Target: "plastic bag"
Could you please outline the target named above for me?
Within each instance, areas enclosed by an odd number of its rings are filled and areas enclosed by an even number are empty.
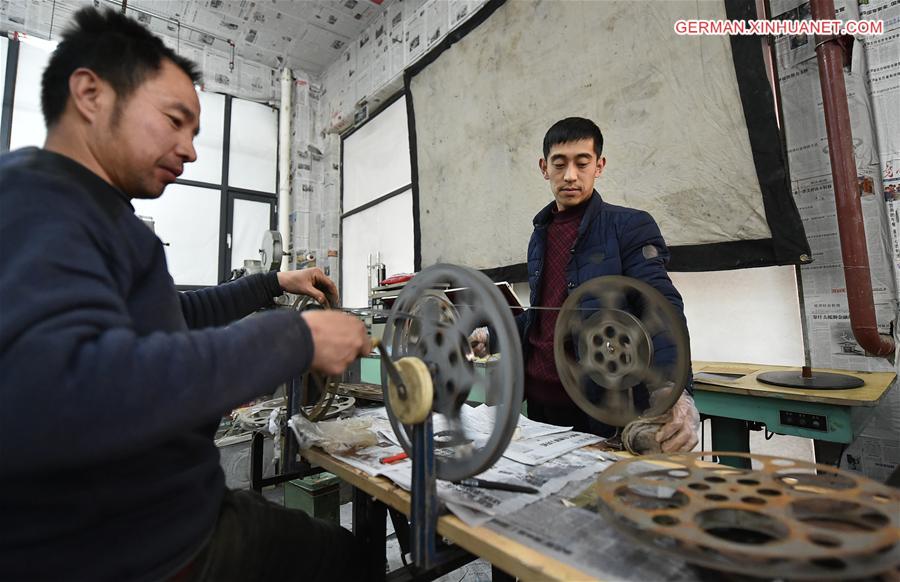
[[[355,418],[337,419],[329,421],[312,422],[300,415],[295,415],[287,422],[302,449],[307,449],[313,446],[319,446],[330,454],[340,453],[377,444],[378,440],[376,433],[370,429],[372,422],[371,418]]]

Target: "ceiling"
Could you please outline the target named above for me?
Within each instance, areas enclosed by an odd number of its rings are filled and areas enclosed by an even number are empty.
[[[318,75],[345,51],[349,43],[367,27],[381,10],[382,0],[127,0],[129,14],[142,21],[153,31],[185,44],[187,49],[214,49],[228,54],[232,49],[228,41],[233,42],[237,56],[277,69],[287,66]],[[7,30],[23,31],[41,38],[57,38],[75,11],[85,5],[117,7],[122,2],[106,0],[0,0],[0,26]]]

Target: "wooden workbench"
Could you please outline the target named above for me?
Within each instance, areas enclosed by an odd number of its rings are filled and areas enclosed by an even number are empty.
[[[842,390],[813,390],[776,386],[760,382],[757,378],[761,373],[773,371],[791,371],[800,369],[791,367],[750,364],[696,361],[692,363],[694,375],[701,373],[718,374],[743,374],[740,378],[733,380],[701,380],[704,390],[771,398],[854,406],[875,406],[887,391],[896,376],[894,372],[850,372],[842,370],[817,369],[813,371],[849,375],[863,380],[865,384],[858,388]]]
[[[597,579],[569,565],[484,527],[470,527],[453,515],[444,515],[438,519],[438,534],[464,549],[486,560],[510,575],[525,580],[594,580]],[[318,449],[310,449],[302,452],[303,456],[312,463],[336,475],[358,489],[408,516],[410,512],[410,494],[383,477],[373,477],[362,472]]]
[[[784,387],[762,383],[757,378],[761,373],[771,371],[799,371],[798,368],[752,364],[694,361],[692,365],[695,377],[694,399],[699,411],[712,419],[712,449],[722,451],[750,452],[747,422],[758,423],[773,433],[804,437],[814,440],[817,462],[836,465],[845,446],[854,440],[865,423],[867,416],[894,384],[896,376],[893,372],[853,372],[817,369],[813,371],[846,374],[863,380],[864,385],[858,388],[843,390],[813,390]],[[740,375],[736,378],[703,376],[706,374]]]

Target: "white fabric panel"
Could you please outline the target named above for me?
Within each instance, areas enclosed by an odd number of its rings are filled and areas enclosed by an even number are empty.
[[[9,40],[4,37],[0,37],[0,103],[2,103],[5,92],[5,77]]]
[[[627,1],[573,2],[544,1],[508,2],[411,80],[415,119],[423,267],[442,261],[487,268],[524,262],[534,214],[553,197],[538,168],[544,132],[559,119],[578,115],[595,120],[604,132],[607,167],[596,186],[607,201],[648,210],[656,219],[670,246],[770,238],[727,36],[677,36],[672,29],[677,19],[726,19],[722,0],[676,0],[652,3]]]
[[[19,51],[11,130],[10,149],[13,150],[21,147],[32,146],[42,147],[46,137],[46,128],[41,110],[40,99],[41,76],[49,60],[51,52],[43,48],[22,42],[19,45]]]
[[[224,144],[224,119],[225,95],[198,91],[201,108],[200,125],[200,132],[193,142],[197,155],[197,160],[185,166],[181,179],[217,184],[221,184],[222,176],[222,159]]]
[[[278,115],[276,110],[268,106],[240,99],[233,99],[231,113],[229,170],[229,186],[271,193],[276,193],[276,180],[278,137]]]
[[[348,212],[368,202],[409,184],[411,180],[411,166],[409,148],[409,140],[405,97],[402,97],[347,138],[343,145],[343,213]]]
[[[259,251],[265,232],[271,229],[271,218],[274,206],[270,203],[243,199],[234,199],[232,238],[231,269],[243,268],[244,260],[260,260],[261,256]]]
[[[177,285],[214,285],[218,283],[219,245],[219,223],[221,196],[220,190],[175,184],[170,184],[159,199],[132,199],[137,215],[153,218],[155,225],[155,232],[162,241],[168,244],[165,248],[169,271]]]
[[[684,300],[686,316],[691,339],[691,355],[694,360],[709,361],[743,362],[773,365],[800,366],[804,364],[804,355],[798,291],[793,265],[712,272],[687,272],[669,273]]]
[[[342,303],[347,306],[360,307],[368,305],[368,255],[380,251],[388,276],[399,273],[412,273],[414,269],[414,249],[412,203],[412,191],[406,191],[363,211],[342,220],[342,286],[341,291]]]

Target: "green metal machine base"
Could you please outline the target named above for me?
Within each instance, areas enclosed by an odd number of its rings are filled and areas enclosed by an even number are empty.
[[[340,479],[332,473],[322,472],[302,479],[298,479],[287,482],[284,487],[284,506],[293,509],[301,509],[309,515],[318,518],[340,524]]]
[[[854,439],[850,406],[845,406],[776,398],[766,398],[704,390],[699,386],[695,386],[694,399],[700,413],[711,417],[712,429],[712,449],[718,451],[749,452],[749,432],[746,425],[747,421],[762,423],[771,432],[833,443],[850,443]],[[747,459],[722,459],[725,464],[743,467]]]

